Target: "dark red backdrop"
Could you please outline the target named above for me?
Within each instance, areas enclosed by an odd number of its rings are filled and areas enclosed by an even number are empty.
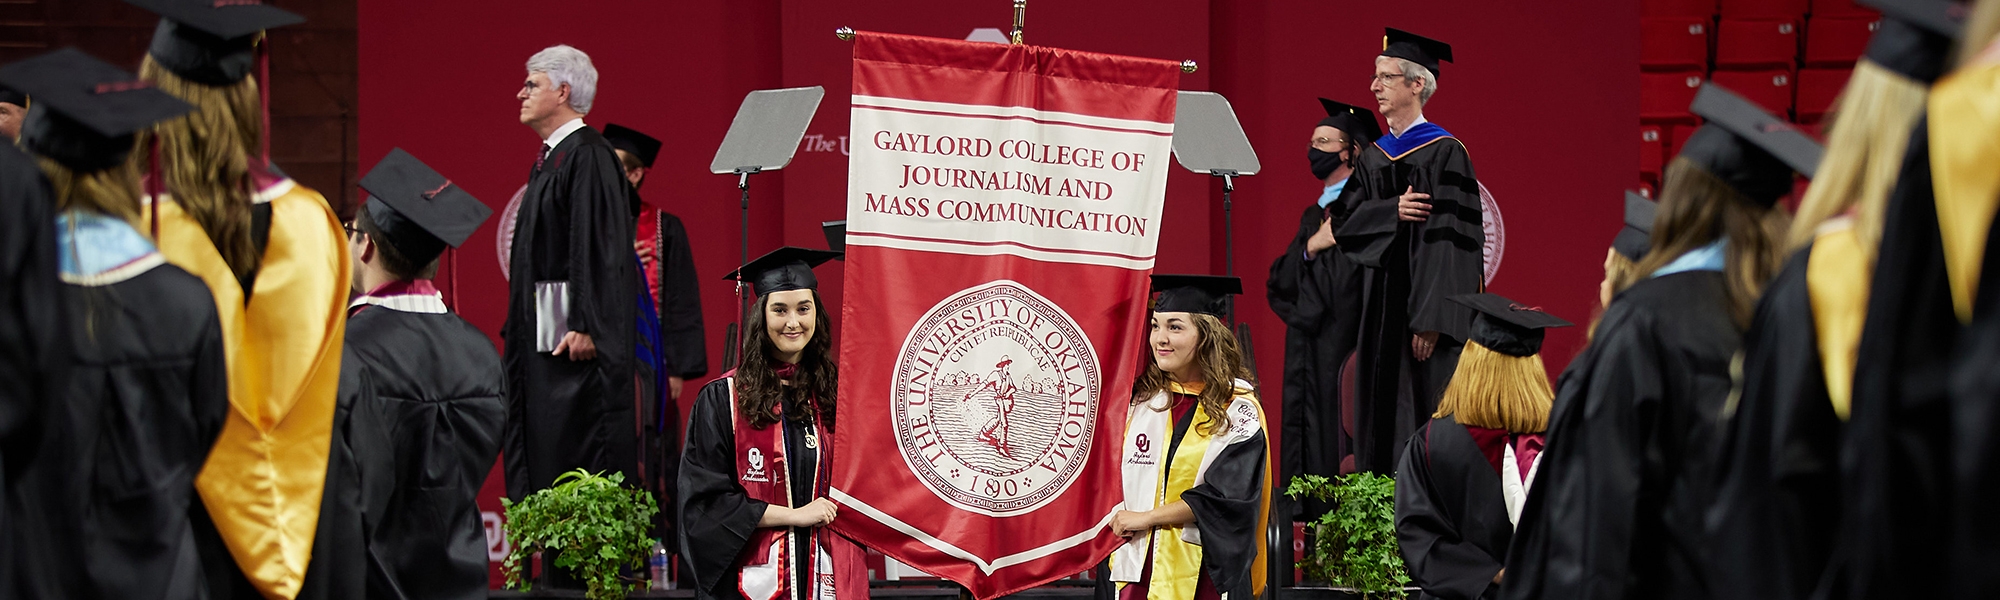
[[[1491,290],[1581,323],[1592,314],[1605,249],[1616,229],[1635,151],[1630,134],[1637,109],[1637,3],[1553,0],[1528,7],[1475,0],[1437,0],[1366,3],[1301,0],[1110,0],[1090,3],[1035,2],[1028,8],[1029,43],[1201,63],[1200,71],[1182,78],[1182,89],[1219,91],[1231,100],[1265,166],[1265,174],[1238,180],[1235,198],[1236,272],[1247,280],[1238,316],[1252,325],[1267,409],[1278,409],[1283,331],[1261,294],[1267,265],[1288,243],[1303,207],[1320,193],[1302,157],[1311,125],[1321,117],[1316,96],[1369,105],[1366,84],[1385,24],[1452,42],[1458,62],[1444,65],[1443,84],[1425,114],[1466,142],[1483,182],[1499,201],[1507,228],[1505,259]],[[515,0],[409,2],[360,0],[361,164],[370,165],[396,146],[410,150],[498,210],[524,181],[539,139],[517,121],[516,93],[529,54],[563,42],[590,53],[600,72],[599,96],[587,123],[625,123],[667,141],[644,191],[645,199],[679,215],[688,226],[700,274],[713,374],[719,373],[723,325],[735,319],[735,299],[718,278],[738,264],[739,222],[734,178],[709,174],[706,169],[743,95],[753,89],[822,85],[829,94],[809,132],[833,144],[806,144],[789,169],[754,177],[750,247],[753,255],[783,244],[823,247],[818,222],[842,218],[846,165],[837,142],[848,131],[849,47],[831,34],[837,26],[962,39],[978,27],[1007,28],[1011,2],[729,0],[528,2]],[[1170,180],[1158,272],[1224,273],[1220,182],[1176,168]],[[490,224],[472,237],[458,257],[456,307],[482,329],[495,334],[504,315],[506,297]],[[1553,371],[1561,369],[1582,344],[1580,329],[1553,332],[1544,352]],[[839,302],[839,266],[821,268],[827,301]]]

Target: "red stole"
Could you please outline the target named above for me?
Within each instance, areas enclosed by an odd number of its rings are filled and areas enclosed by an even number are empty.
[[[858,545],[826,528],[811,528],[803,540],[787,535],[789,527],[762,527],[755,529],[738,563],[739,591],[749,600],[865,600],[868,596],[868,580],[863,552]],[[738,480],[749,498],[777,506],[796,507],[812,501],[808,498],[793,502],[786,451],[786,429],[781,422],[756,430],[738,411],[734,383],[734,369],[722,376],[730,382],[730,406],[734,432]],[[820,421],[814,420],[814,434],[820,442],[817,480],[813,486],[823,494],[832,457],[829,444],[833,438]],[[804,562],[814,571],[808,580],[814,582],[815,590],[793,590],[792,556],[802,552],[811,559]],[[800,541],[811,547],[798,548]]]

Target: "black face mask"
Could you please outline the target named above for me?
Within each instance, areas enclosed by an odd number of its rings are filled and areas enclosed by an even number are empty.
[[[1312,171],[1316,179],[1324,180],[1331,175],[1334,171],[1345,163],[1340,154],[1326,152],[1310,146],[1308,155]]]

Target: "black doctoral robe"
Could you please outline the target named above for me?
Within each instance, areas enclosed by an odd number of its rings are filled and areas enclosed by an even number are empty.
[[[1483,204],[1467,148],[1432,123],[1411,126],[1401,138],[1387,135],[1362,152],[1342,200],[1346,220],[1335,225],[1340,250],[1351,260],[1366,268],[1367,288],[1360,329],[1355,442],[1357,470],[1390,473],[1405,438],[1434,413],[1437,400],[1456,365],[1458,354],[1472,326],[1473,311],[1446,298],[1483,291]],[[1430,195],[1431,215],[1423,222],[1400,221],[1397,197],[1411,190]],[[1418,363],[1411,354],[1412,335],[1429,331],[1440,332],[1432,358]]]
[[[508,414],[502,444],[509,497],[517,500],[551,486],[557,475],[575,469],[623,473],[628,481],[638,481],[635,373],[638,277],[632,243],[635,238],[629,187],[611,145],[595,130],[585,126],[572,132],[551,150],[539,169],[533,171],[518,215],[511,252],[509,310],[503,329]],[[596,358],[583,361],[536,351],[536,284],[559,281],[568,282],[567,330],[590,335],[596,348]]]
[[[1461,600],[1498,597],[1499,586],[1492,581],[1503,568],[1514,526],[1509,518],[1501,477],[1465,426],[1448,416],[1432,420],[1412,435],[1399,462],[1395,492],[1397,536],[1413,584],[1425,590],[1419,597]]]
[[[710,381],[701,389],[690,413],[686,441],[678,474],[678,487],[682,494],[675,499],[681,557],[689,568],[697,598],[739,598],[738,564],[769,503],[749,498],[737,477],[735,425],[731,411],[730,377]],[[787,457],[787,477],[797,509],[815,499],[815,478],[819,468],[817,451],[802,444],[811,426],[786,417],[783,421]],[[789,572],[794,574],[793,589],[812,589],[804,579],[810,571],[805,552],[792,552]],[[798,548],[809,547],[806,540],[816,529],[792,527],[788,530]]]
[[[1345,426],[1341,400],[1343,368],[1358,342],[1362,299],[1362,270],[1335,247],[1324,250],[1309,260],[1305,258],[1307,241],[1316,234],[1322,222],[1335,217],[1333,209],[1344,206],[1337,201],[1324,208],[1313,202],[1302,213],[1299,229],[1285,253],[1272,262],[1267,281],[1267,300],[1272,310],[1286,323],[1282,407],[1282,426],[1279,486],[1299,475],[1310,474],[1334,477],[1341,474],[1342,460],[1352,452],[1350,438]],[[1326,502],[1305,501],[1295,518],[1309,521],[1330,509]]]
[[[297,599],[302,600],[333,600],[370,597],[368,585],[384,567],[369,549],[370,533],[380,521],[389,492],[396,483],[392,477],[394,466],[387,435],[390,425],[375,397],[375,375],[350,345],[343,349],[326,478],[310,560]],[[236,595],[241,598],[252,598],[256,595]]]
[[[1710,594],[1704,583],[1704,515],[1712,497],[1714,449],[1720,436],[1718,419],[1731,390],[1730,362],[1741,344],[1741,333],[1729,316],[1722,272],[1691,271],[1665,275],[1639,282],[1618,295],[1604,313],[1594,341],[1560,377],[1540,469],[1509,552],[1503,596],[1512,599],[1703,598]]]
[[[41,447],[26,479],[41,503],[34,515],[42,531],[76,537],[54,555],[40,557],[43,577],[56,578],[71,598],[199,599],[208,597],[191,516],[205,511],[193,485],[229,411],[227,373],[219,318],[206,284],[181,269],[161,263],[136,274],[112,270],[64,287],[61,302],[76,311],[68,331],[71,370],[62,391],[48,399]]]
[[[10,144],[0,144],[0,597],[55,597],[59,592],[39,585],[36,575],[49,569],[38,562],[62,553],[48,545],[69,543],[67,538],[37,535],[37,522],[45,521],[26,505],[33,490],[20,486],[44,430],[39,424],[44,407],[62,382],[69,354],[64,302],[58,301],[65,288],[58,277],[52,194],[37,164]]]
[[[1766,288],[1744,337],[1741,386],[1733,413],[1728,418],[1717,464],[1717,496],[1705,520],[1711,544],[1707,553],[1715,578],[1711,587],[1717,599],[1804,599],[1812,593],[1826,569],[1838,528],[1842,501],[1838,475],[1840,439],[1844,426],[1835,412],[1826,385],[1807,274],[1811,245],[1797,252]]]
[[[367,544],[372,563],[366,588],[370,599],[484,599],[489,587],[486,539],[476,496],[497,457],[505,412],[502,388],[504,378],[500,358],[488,337],[456,314],[411,312],[375,305],[361,310],[349,318],[345,340],[350,357],[368,368],[374,392],[370,395],[385,428],[382,433],[389,472],[380,479],[389,485],[371,491]]]

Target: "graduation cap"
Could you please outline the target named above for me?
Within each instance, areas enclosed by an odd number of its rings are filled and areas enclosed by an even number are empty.
[[[1242,293],[1241,278],[1232,276],[1156,274],[1151,276],[1152,290],[1161,293],[1153,308],[1154,312],[1184,312],[1205,314],[1217,317],[1225,316],[1228,295]]]
[[[1860,0],[1860,3],[1881,11],[1885,17],[1872,37],[1864,55],[1870,61],[1911,79],[1926,84],[1933,83],[1945,72],[1951,47],[1963,34],[1964,5],[1949,0]]]
[[[845,242],[846,232],[846,220],[822,222],[822,230],[831,251],[843,254],[835,258],[844,261]]]
[[[1320,97],[1319,101],[1328,116],[1319,122],[1318,126],[1332,127],[1347,133],[1357,145],[1366,145],[1381,137],[1381,129],[1372,110]]]
[[[1793,190],[1792,171],[1811,178],[1823,153],[1820,145],[1788,123],[1713,82],[1703,85],[1691,106],[1690,111],[1708,120],[1685,143],[1679,155],[1699,165],[1760,206],[1768,207]]]
[[[360,180],[359,186],[370,195],[365,207],[383,240],[412,262],[419,265],[430,264],[447,246],[458,247],[492,214],[491,209],[457,185],[402,149],[395,148]]]
[[[1487,348],[1510,356],[1525,357],[1538,353],[1544,339],[1544,329],[1571,326],[1571,323],[1535,308],[1526,307],[1507,298],[1491,293],[1453,295],[1447,299],[1477,311],[1470,339]]]
[[[1440,77],[1439,61],[1454,62],[1450,45],[1440,41],[1393,28],[1385,28],[1384,48],[1380,55],[1408,60],[1428,69],[1434,77]]]
[[[1627,190],[1624,197],[1624,225],[1614,240],[1613,247],[1621,254],[1634,261],[1640,260],[1650,249],[1650,236],[1655,219],[1657,204],[1652,200],[1632,191]]]
[[[25,117],[20,134],[20,143],[27,149],[83,174],[121,165],[134,146],[134,133],[155,123],[193,111],[192,106],[140,80],[134,75],[73,48],[67,48],[0,68],[0,84],[36,98]]]
[[[0,86],[0,103],[7,103],[25,107],[29,104],[26,95],[13,89]]]
[[[263,30],[305,22],[303,16],[265,4],[260,0],[125,0],[130,4],[144,8],[161,16],[148,52],[156,61],[179,77],[204,85],[225,86],[241,81],[250,74],[256,63],[254,51]]]
[[[646,168],[651,168],[654,164],[662,144],[659,140],[630,128],[615,124],[607,124],[602,134],[614,148],[623,150],[638,157]]]
[[[723,279],[734,280],[741,279],[752,283],[755,294],[760,296],[775,292],[803,289],[817,289],[817,280],[813,273],[812,268],[840,256],[840,252],[785,246],[772,251],[751,261],[726,275]]]

